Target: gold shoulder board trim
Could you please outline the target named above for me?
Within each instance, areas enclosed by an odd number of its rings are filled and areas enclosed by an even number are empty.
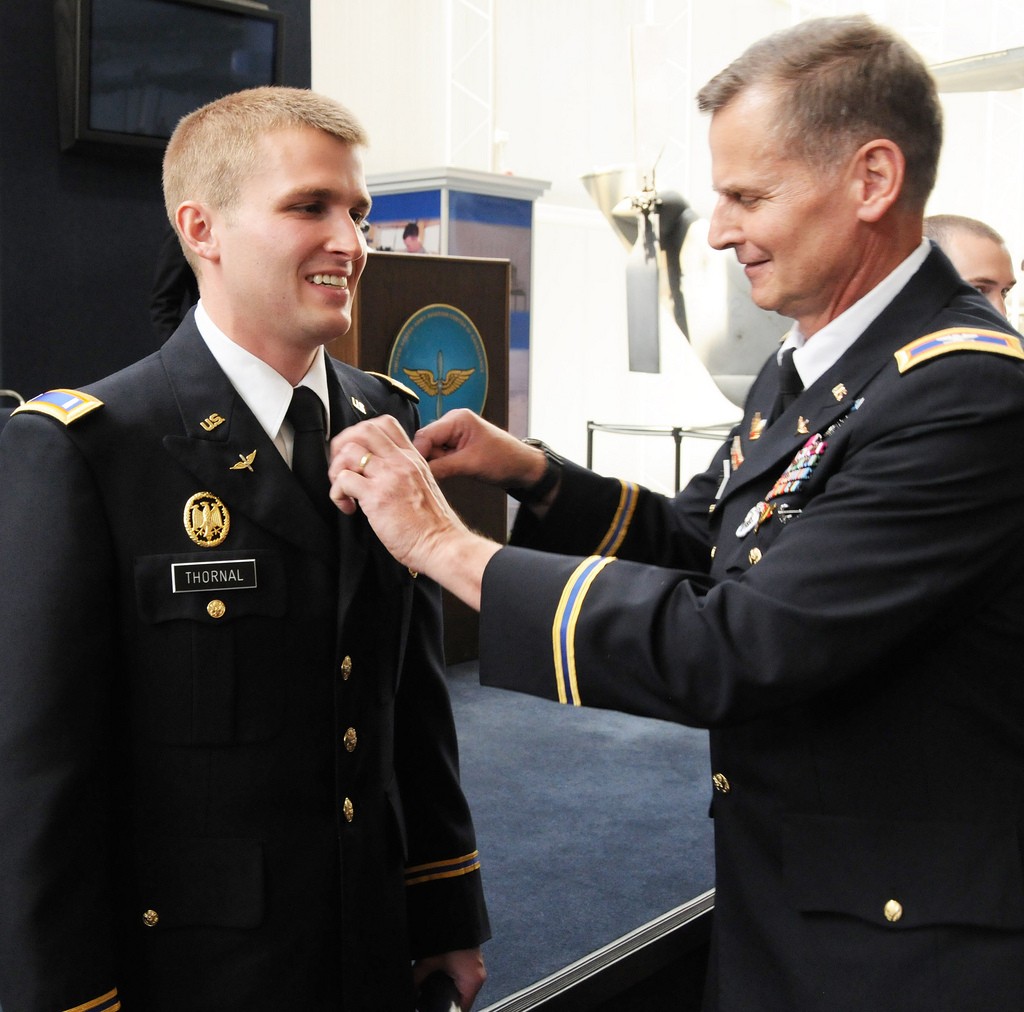
[[[988,352],[1024,360],[1024,350],[1018,337],[1014,335],[990,330],[976,329],[967,330],[951,328],[935,332],[916,339],[894,353],[900,373],[904,373],[913,367],[940,355],[956,351],[967,351]]]
[[[79,391],[61,388],[49,391],[29,400],[15,409],[11,415],[23,412],[34,412],[47,415],[67,426],[87,414],[103,406],[103,402],[96,397]]]
[[[419,396],[413,390],[394,378],[386,374],[378,372],[367,370],[368,374],[377,378],[384,382],[410,399],[415,403],[419,403]]]

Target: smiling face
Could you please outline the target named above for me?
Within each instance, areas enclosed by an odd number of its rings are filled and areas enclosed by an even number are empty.
[[[733,249],[751,284],[751,297],[758,306],[796,319],[808,338],[864,294],[863,262],[856,180],[844,163],[827,173],[788,153],[771,133],[775,103],[770,92],[750,87],[713,115],[710,129],[713,181],[718,197],[710,226],[709,243],[717,249]]]
[[[319,346],[348,332],[355,288],[366,262],[366,244],[360,225],[370,209],[360,150],[323,131],[304,126],[279,129],[262,136],[256,167],[243,183],[237,200],[227,210],[200,209],[206,225],[198,255],[202,257],[201,288],[202,300],[213,321],[234,341],[288,376],[303,376]]]

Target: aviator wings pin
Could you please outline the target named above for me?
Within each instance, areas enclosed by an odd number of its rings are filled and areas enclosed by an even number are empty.
[[[252,465],[257,454],[257,450],[254,449],[249,455],[239,454],[239,461],[230,466],[230,470],[247,470],[254,473]]]

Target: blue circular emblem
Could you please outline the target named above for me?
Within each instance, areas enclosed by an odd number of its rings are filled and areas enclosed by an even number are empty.
[[[414,389],[420,397],[422,420],[435,420],[447,411],[463,406],[481,414],[485,403],[488,384],[488,367],[485,349],[477,328],[464,312],[448,304],[430,304],[417,311],[403,325],[394,343],[388,365],[388,372],[391,377]]]

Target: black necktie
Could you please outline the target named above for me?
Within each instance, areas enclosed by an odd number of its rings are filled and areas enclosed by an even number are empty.
[[[328,480],[323,407],[319,398],[309,387],[301,386],[294,389],[291,402],[285,416],[293,426],[294,436],[292,460],[292,470],[317,508],[329,523],[333,523],[337,511],[329,497],[330,484]]]
[[[769,424],[782,414],[803,390],[803,385],[799,374],[793,362],[795,348],[788,348],[782,353],[779,365],[779,386],[778,393],[769,418]]]

